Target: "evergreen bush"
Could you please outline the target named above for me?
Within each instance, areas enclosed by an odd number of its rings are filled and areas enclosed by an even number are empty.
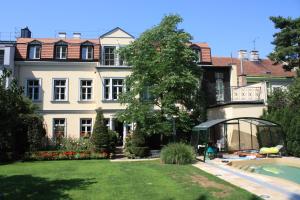
[[[129,142],[128,139],[126,145],[126,149],[128,157],[134,158],[139,157],[145,157],[149,155],[149,149],[146,145],[145,137],[144,133],[140,130],[138,129],[137,128],[129,138]]]
[[[100,108],[99,107],[96,111],[97,113],[96,120],[94,126],[92,135],[91,140],[94,145],[95,151],[104,152],[110,152],[110,138],[109,134],[108,129],[105,123],[102,109]]]
[[[288,154],[294,156],[300,157],[300,99],[300,77],[297,77],[294,81],[289,87],[287,91],[275,90],[272,95],[269,96],[268,101],[268,110],[263,113],[263,118],[276,122],[282,126],[283,136],[285,140],[286,148]]]

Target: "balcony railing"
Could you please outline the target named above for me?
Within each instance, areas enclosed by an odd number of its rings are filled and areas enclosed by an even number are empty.
[[[230,87],[231,101],[259,101],[263,100],[262,96],[261,95],[261,91],[262,93],[261,87],[250,87],[244,86],[246,87]]]

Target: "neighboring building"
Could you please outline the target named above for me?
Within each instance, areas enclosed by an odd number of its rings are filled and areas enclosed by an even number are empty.
[[[125,91],[124,83],[126,76],[130,75],[131,71],[131,67],[126,65],[126,62],[119,56],[117,52],[120,47],[125,46],[134,41],[134,37],[122,29],[117,27],[95,39],[82,39],[80,33],[74,33],[72,38],[68,38],[65,33],[59,33],[58,38],[31,38],[29,29],[22,31],[23,35],[17,39],[15,60],[18,78],[20,85],[24,86],[25,94],[36,104],[40,107],[40,112],[44,117],[48,138],[54,138],[57,136],[74,137],[75,138],[87,136],[91,134],[96,115],[95,110],[100,106],[103,110],[105,119],[109,128],[118,132],[120,136],[124,139],[131,125],[117,120],[116,113],[126,107],[117,102],[119,94]],[[191,46],[199,53],[199,63],[211,63],[210,49],[205,42]]]
[[[15,46],[15,41],[0,41],[0,77],[3,73],[3,70],[6,69],[11,71],[12,73],[12,74],[11,78],[7,79],[6,82],[6,86],[8,86],[9,82],[14,75],[14,64]]]
[[[250,58],[247,58],[245,51],[239,51],[239,58],[223,57],[212,57],[212,65],[204,66],[203,88],[207,95],[208,111],[207,116],[208,120],[219,119],[228,119],[240,117],[253,117],[258,118],[262,116],[264,108],[266,110],[267,96],[276,88],[286,89],[288,85],[292,82],[295,73],[286,71],[278,64],[276,65],[268,59],[259,59],[257,50],[250,52]],[[256,133],[258,127],[253,122],[249,127],[249,122],[242,121],[238,121],[227,125],[228,142],[230,150],[238,150],[238,140],[245,141],[250,139],[250,132],[252,131]],[[214,127],[214,131],[219,132],[220,138],[216,139],[221,141],[222,136],[224,130],[223,126]],[[246,149],[254,148],[249,146],[245,146],[246,142],[241,144],[241,148]],[[240,136],[238,136],[238,127],[240,127],[241,132]],[[255,142],[254,147],[259,146]],[[224,140],[223,142],[220,146],[224,145]]]

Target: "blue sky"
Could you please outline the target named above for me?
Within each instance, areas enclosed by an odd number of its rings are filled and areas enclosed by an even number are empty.
[[[26,0],[22,1],[14,0],[5,0],[1,2],[0,25],[1,39],[9,39],[10,31],[12,39],[14,36],[14,32],[22,27],[27,26],[32,30],[33,37],[54,37],[58,31],[65,31],[71,36],[72,32],[80,31],[84,37],[96,37],[117,26],[138,37],[143,31],[159,23],[162,17],[167,14],[174,13],[181,15],[185,21],[179,27],[183,28],[193,36],[195,42],[208,42],[212,49],[212,54],[217,56],[236,56],[237,49],[245,49],[249,51],[253,49],[253,40],[256,40],[256,49],[260,51],[261,57],[264,57],[274,49],[271,43],[275,30],[268,16],[276,16],[280,15],[285,17],[290,16],[294,18],[300,16],[300,0],[251,0],[247,1],[237,0],[208,0],[210,1],[199,0],[118,0],[111,1],[105,0],[87,0],[83,1],[75,0],[71,1],[65,0]]]

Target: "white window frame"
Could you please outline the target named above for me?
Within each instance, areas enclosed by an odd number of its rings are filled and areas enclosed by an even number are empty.
[[[34,102],[35,101],[41,101],[42,83],[41,78],[27,78],[25,82],[25,89],[26,93],[25,93],[27,97],[32,101]],[[39,81],[38,90],[39,94],[38,95],[38,99],[30,98],[29,97],[29,95],[28,88],[29,90],[28,85],[28,81],[34,81],[37,80]],[[33,96],[34,98],[34,95]]]
[[[85,129],[88,129],[86,128],[90,126],[91,127],[90,136],[92,135],[93,127],[93,119],[91,118],[80,118],[80,128],[79,137],[81,137],[82,127],[83,125],[82,120],[91,120],[91,124],[89,125],[85,124]]]
[[[79,81],[79,94],[78,92],[79,96],[79,101],[93,101],[94,95],[94,83],[93,79],[85,78],[80,78]],[[91,99],[83,99],[82,96],[82,81],[91,81],[91,87],[90,85],[91,91]]]
[[[66,139],[67,135],[67,119],[63,117],[56,117],[58,118],[53,118],[52,123],[52,130],[53,130],[52,134],[52,138],[54,139],[56,138],[55,135],[55,120],[64,120],[64,136]]]
[[[69,91],[68,84],[69,86],[68,82],[68,78],[53,78],[52,81],[52,101],[59,102],[64,102],[68,101],[68,96],[69,98],[68,91]],[[66,83],[65,88],[65,99],[55,99],[55,86],[54,84],[56,80],[65,80]]]
[[[102,59],[103,57],[102,62],[102,64],[106,66],[115,66],[119,64],[118,62],[119,62],[117,54],[117,50],[119,49],[119,46],[115,45],[104,45],[102,48]],[[105,62],[105,48],[115,48],[114,57],[114,64],[112,65],[106,65]]]
[[[41,57],[41,52],[42,46],[40,45],[29,45],[29,59],[40,59]],[[32,47],[34,49],[33,52],[33,57],[30,57],[31,54],[30,54]],[[39,47],[39,51],[38,58],[36,55],[37,47]]]
[[[82,45],[81,50],[81,59],[84,60],[93,60],[94,58],[94,46],[90,45]],[[91,48],[91,58],[88,58],[89,53],[88,49]],[[86,48],[87,48],[87,50],[83,58],[83,49]]]
[[[66,45],[58,45],[56,46],[55,47],[55,59],[59,59],[63,60],[67,59],[68,50],[68,46]],[[66,48],[65,57],[62,57],[63,53],[63,47],[64,47]],[[58,51],[59,53],[59,57],[57,57]]]
[[[126,88],[125,83],[125,78],[123,77],[107,77],[103,78],[103,98],[101,98],[105,101],[116,101],[118,100],[118,97],[117,98],[117,99],[113,99],[113,80],[118,79],[122,80],[123,81],[122,88],[122,93],[125,92]],[[105,97],[105,86],[106,88],[105,81],[107,79],[109,79],[110,83],[109,81],[109,97],[107,100]],[[117,94],[117,96],[120,96],[118,95],[121,94],[118,89]],[[120,87],[120,85],[117,86]]]

